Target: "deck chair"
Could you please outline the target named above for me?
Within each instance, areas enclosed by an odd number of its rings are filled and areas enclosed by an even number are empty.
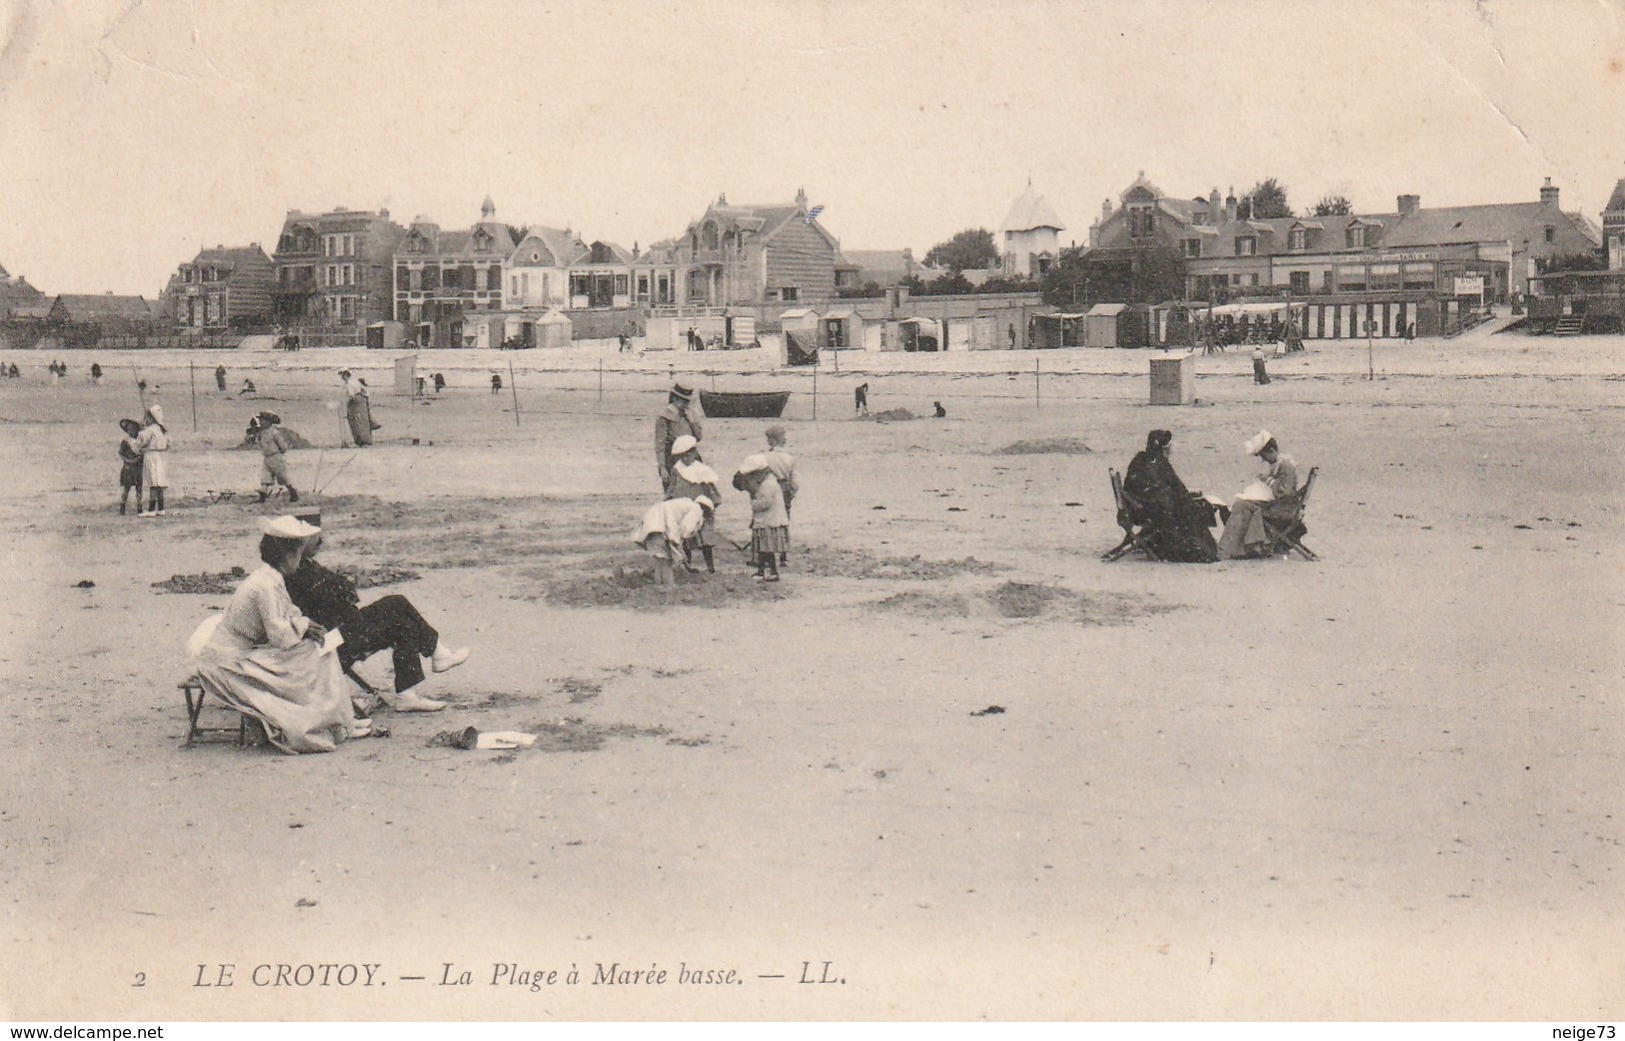
[[[1133,519],[1139,505],[1124,489],[1121,475],[1115,468],[1108,468],[1116,509],[1116,519],[1124,534],[1119,544],[1101,556],[1103,562],[1114,562],[1131,552],[1138,551],[1154,562],[1161,559],[1146,541],[1143,526],[1136,525]]]
[[[1318,467],[1312,467],[1303,484],[1294,495],[1282,499],[1282,503],[1291,502],[1295,506],[1291,519],[1274,520],[1265,515],[1264,526],[1268,541],[1266,551],[1270,556],[1285,555],[1296,552],[1307,560],[1318,560],[1318,556],[1303,544],[1302,538],[1308,532],[1303,520],[1306,505],[1317,475]]]

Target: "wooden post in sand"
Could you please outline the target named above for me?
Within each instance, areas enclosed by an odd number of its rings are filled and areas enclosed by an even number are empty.
[[[817,381],[818,372],[816,358],[812,374],[812,419],[816,421],[817,415],[817,404],[818,400]]]
[[[196,404],[195,377],[195,365],[189,361],[189,381],[191,396],[192,423],[194,434],[198,431]]]
[[[1041,362],[1039,357],[1035,355],[1035,409],[1041,409],[1041,381],[1040,368]]]
[[[517,398],[517,390],[511,358],[509,359],[508,365],[510,372],[510,387],[512,394],[514,415],[517,429],[520,426],[519,405]]]
[[[599,358],[597,368],[597,378],[598,382],[597,391],[597,399],[601,405],[603,393],[603,368],[602,359]]]

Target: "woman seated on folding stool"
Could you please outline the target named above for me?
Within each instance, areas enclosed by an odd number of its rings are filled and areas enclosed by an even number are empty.
[[[196,656],[196,674],[204,690],[263,725],[271,744],[287,754],[331,751],[347,738],[368,736],[372,721],[357,717],[337,654],[323,647],[328,630],[301,614],[288,596],[284,581],[299,565],[307,538],[320,530],[289,516],[262,521],[261,566],[247,576],[213,625]]]

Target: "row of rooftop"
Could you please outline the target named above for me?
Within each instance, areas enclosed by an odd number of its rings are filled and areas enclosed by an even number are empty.
[[[721,195],[679,235],[641,247],[588,239],[574,230],[501,221],[489,196],[467,227],[447,228],[422,215],[403,227],[385,210],[288,211],[273,252],[256,245],[204,249],[177,269],[155,305],[138,298],[71,294],[49,299],[0,268],[0,316],[135,319],[144,312],[186,327],[208,329],[276,323],[343,327],[395,320],[426,345],[463,346],[462,317],[471,312],[544,312],[807,304],[943,273],[918,262],[910,250],[845,251],[801,190],[791,202],[736,206]],[[1213,300],[1213,292],[1286,291],[1300,295],[1421,286],[1419,271],[1434,274],[1451,265],[1488,278],[1487,296],[1522,295],[1540,259],[1608,249],[1617,262],[1625,260],[1625,179],[1616,186],[1599,225],[1581,213],[1564,211],[1549,178],[1528,201],[1428,209],[1417,195],[1399,195],[1391,212],[1255,218],[1234,194],[1181,197],[1164,193],[1142,173],[1115,200],[1105,200],[1080,252],[1101,256],[1156,247],[1176,250],[1185,262],[1185,296]],[[997,237],[1000,262],[994,269],[964,272],[969,281],[1042,279],[1061,261],[1064,223],[1030,183],[1011,205]]]

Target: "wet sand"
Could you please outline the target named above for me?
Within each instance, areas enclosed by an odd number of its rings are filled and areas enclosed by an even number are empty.
[[[1624,343],[1501,337],[1377,348],[1378,380],[1365,381],[1365,344],[1325,346],[1272,362],[1273,384],[1253,386],[1246,354],[1199,359],[1198,406],[1151,408],[1139,351],[842,358],[811,417],[809,374],[771,374],[757,354],[434,356],[454,385],[427,405],[388,394],[385,366],[370,370],[379,443],[341,450],[336,369],[366,352],[225,357],[233,390],[253,371],[263,401],[213,393],[214,354],[198,356],[199,431],[192,433],[185,356],[141,357],[175,434],[168,517],[118,517],[115,419],[138,408],[132,377],[83,381],[91,354],[63,352],[76,377],[58,387],[42,377],[48,356],[6,351],[30,376],[0,383],[5,551],[0,899],[0,1016],[19,1019],[540,1018],[1620,1019],[1622,1008],[1621,708]],[[253,566],[255,534],[258,455],[231,450],[255,408],[270,407],[319,447],[294,453],[290,472],[324,509],[326,562],[396,572],[364,596],[402,592],[473,659],[429,683],[453,707],[437,715],[376,715],[393,735],[305,758],[213,744],[183,750],[183,640],[225,593],[169,593],[153,583]],[[673,370],[706,385],[796,387],[787,417],[801,484],[785,581],[765,587],[725,544],[718,571],[661,594],[628,533],[655,495],[651,419]],[[1320,559],[1175,566],[1097,559],[1118,540],[1106,469],[1125,465],[1153,426],[1174,430],[1173,463],[1190,487],[1231,495],[1257,470],[1239,444],[1263,425],[1317,482],[1306,520]],[[374,963],[383,987],[253,986],[257,964]],[[724,477],[762,442],[763,421],[709,420],[703,450]],[[469,726],[540,734],[532,749],[481,753],[431,743],[438,732]],[[851,386],[867,378],[874,410],[947,404],[949,418],[880,423],[851,416]],[[498,963],[584,974],[579,985],[489,985]],[[662,986],[592,983],[610,964],[672,971]],[[749,504],[728,488],[718,516],[722,534],[745,540]],[[737,970],[739,984],[678,984],[679,966]],[[523,411],[482,381],[513,360]],[[197,987],[199,965],[235,964],[236,987]],[[438,986],[448,962],[474,985]],[[388,657],[361,668],[384,683]]]

